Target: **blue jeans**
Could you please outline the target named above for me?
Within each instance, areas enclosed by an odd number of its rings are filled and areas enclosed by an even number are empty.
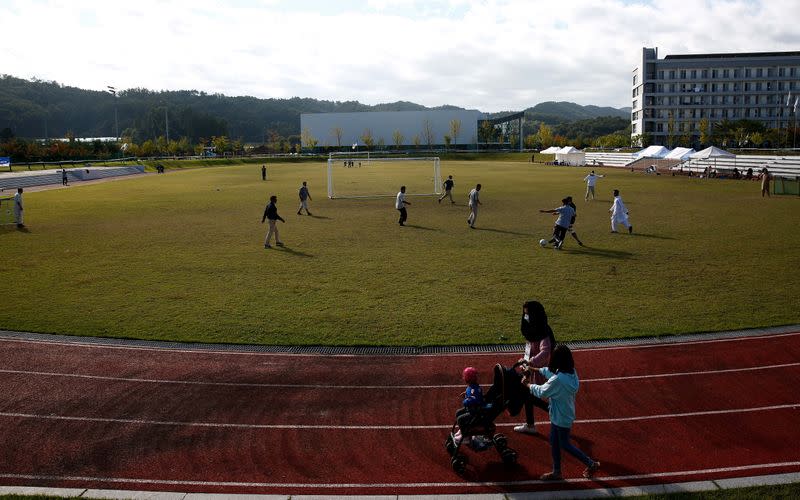
[[[561,449],[563,449],[575,457],[589,467],[594,462],[579,449],[570,443],[570,428],[561,427],[551,423],[550,440],[553,465],[553,471],[560,474],[561,470]]]

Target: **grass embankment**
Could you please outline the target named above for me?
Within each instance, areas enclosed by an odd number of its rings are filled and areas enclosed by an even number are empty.
[[[584,339],[673,334],[800,323],[797,269],[800,263],[799,199],[789,197],[760,198],[758,183],[646,175],[613,169],[599,169],[598,201],[583,203],[585,168],[551,167],[514,162],[442,162],[442,175],[454,174],[458,205],[438,204],[434,198],[410,197],[408,227],[398,227],[394,199],[326,199],[326,163],[269,164],[269,181],[260,181],[260,161],[241,165],[201,169],[26,194],[26,232],[0,228],[3,253],[0,278],[8,290],[0,304],[0,329],[187,341],[281,344],[383,345],[473,344],[519,342],[518,317],[522,301],[536,298],[545,304],[558,339]],[[537,209],[555,207],[566,193],[575,196],[578,206],[577,230],[586,248],[568,239],[562,252],[537,247],[538,239],[549,236],[554,219]],[[418,174],[375,175],[375,169],[341,169],[336,178],[339,186],[356,188],[355,182],[382,184],[389,194]],[[279,195],[279,211],[288,223],[278,225],[287,248],[265,250],[262,243],[267,227],[259,222],[269,194]],[[609,234],[608,209],[614,187],[619,188],[629,208],[635,234]],[[467,227],[466,193],[477,182],[483,183],[482,204],[476,231]],[[297,216],[297,190],[302,180],[309,181],[313,217]]]

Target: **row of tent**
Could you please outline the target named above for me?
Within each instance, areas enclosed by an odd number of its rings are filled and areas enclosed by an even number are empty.
[[[685,161],[692,159],[735,158],[736,155],[727,151],[712,146],[697,152],[693,148],[677,147],[672,150],[663,146],[650,146],[634,154],[635,159],[647,158],[660,159],[671,159]]]
[[[672,159],[682,161],[693,159],[735,158],[734,154],[712,146],[698,152],[691,148],[677,147],[671,150],[663,146],[650,146],[633,154],[634,161],[642,158],[665,159]],[[558,162],[562,164],[573,165],[585,165],[585,153],[571,146],[561,147],[553,146],[539,152],[545,154],[554,154]]]

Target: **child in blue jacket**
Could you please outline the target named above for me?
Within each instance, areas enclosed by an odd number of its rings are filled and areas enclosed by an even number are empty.
[[[460,427],[462,422],[466,422],[472,419],[484,406],[484,400],[481,387],[478,382],[478,371],[473,367],[468,367],[463,370],[462,375],[464,382],[468,384],[464,393],[464,398],[462,402],[463,407],[456,412],[456,418],[459,423],[459,428],[454,437],[454,442],[457,444],[461,443],[462,435]]]
[[[575,397],[579,387],[579,379],[574,367],[574,361],[570,350],[565,344],[558,344],[553,351],[549,365],[538,370],[540,374],[548,379],[543,385],[528,384],[531,392],[536,397],[549,399],[551,425],[549,438],[553,463],[553,471],[540,476],[542,480],[561,480],[561,449],[565,450],[587,466],[583,473],[584,478],[591,478],[595,471],[600,467],[600,463],[590,458],[570,442],[570,431],[575,418]]]

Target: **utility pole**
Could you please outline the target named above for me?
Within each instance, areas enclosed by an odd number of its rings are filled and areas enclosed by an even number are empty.
[[[117,99],[117,93],[115,87],[107,86],[108,91],[114,98],[114,105],[115,127],[115,139],[119,141],[118,122]]]

